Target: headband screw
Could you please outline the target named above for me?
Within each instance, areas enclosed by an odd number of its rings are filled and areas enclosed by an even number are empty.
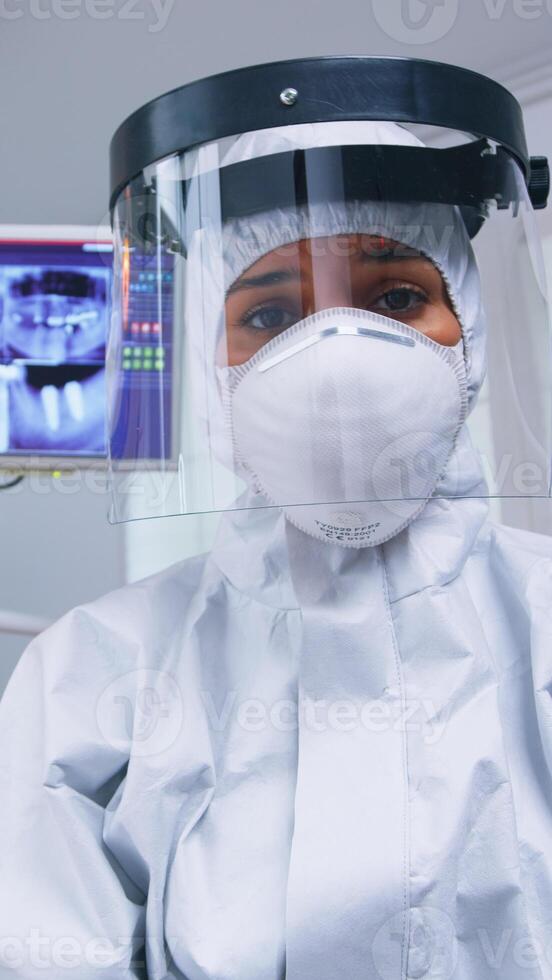
[[[283,90],[280,94],[280,100],[282,104],[289,107],[295,105],[297,101],[298,97],[298,92],[295,88],[289,87]]]

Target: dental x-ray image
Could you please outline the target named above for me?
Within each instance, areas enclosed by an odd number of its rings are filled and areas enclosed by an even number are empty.
[[[0,242],[0,454],[101,456],[105,455],[105,355],[111,267],[111,252],[91,243],[75,242]]]

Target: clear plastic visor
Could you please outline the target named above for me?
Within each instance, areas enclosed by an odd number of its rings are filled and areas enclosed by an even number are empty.
[[[420,147],[405,130],[408,146],[358,144],[286,150],[254,156],[255,133],[204,146],[153,165],[126,188],[115,207],[115,283],[113,319],[108,355],[109,430],[114,520],[221,511],[234,508],[279,507],[306,520],[305,507],[370,523],[385,502],[396,526],[431,496],[548,497],[550,486],[550,352],[543,263],[532,209],[518,165],[501,150],[478,140],[442,149]]]

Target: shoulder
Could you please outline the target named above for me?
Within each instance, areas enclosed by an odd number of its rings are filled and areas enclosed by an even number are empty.
[[[84,676],[89,669],[99,672],[143,667],[158,666],[172,637],[180,633],[189,607],[200,588],[205,569],[206,557],[201,555],[178,563],[156,574],[114,590],[92,601],[73,608],[35,639],[27,649],[29,654],[38,655],[42,661],[56,661],[56,674],[66,666],[74,669],[77,659]]]
[[[185,613],[189,603],[201,584],[207,561],[207,555],[201,555],[185,559],[157,573],[114,590],[91,602],[76,608],[72,614],[89,617],[116,631],[124,624],[129,636],[138,635],[142,636],[150,624],[157,630],[166,616],[168,624],[174,625]]]
[[[525,609],[534,631],[543,629],[549,634],[552,630],[552,536],[531,532],[497,524],[489,524],[489,562],[504,592],[514,596]]]
[[[19,731],[23,722],[57,759],[70,759],[65,770],[69,774],[77,772],[80,785],[84,778],[93,780],[101,768],[101,759],[109,767],[113,758],[120,765],[129,754],[135,725],[148,718],[154,709],[166,711],[173,705],[177,714],[168,714],[167,718],[179,718],[182,710],[182,693],[179,683],[179,670],[188,660],[182,656],[189,647],[185,640],[188,630],[188,610],[202,600],[205,559],[201,556],[179,563],[159,573],[111,592],[92,602],[75,607],[32,641],[22,655],[10,679],[0,705],[0,733]],[[36,748],[38,762],[42,757],[42,750]]]
[[[489,522],[488,531],[489,548],[492,556],[499,556],[513,569],[517,567],[522,574],[526,574],[534,567],[552,564],[552,536],[529,531]]]
[[[493,530],[494,543],[501,558],[496,564],[502,571],[502,578],[506,575],[515,582],[515,589],[510,592],[509,611],[510,621],[519,621],[522,609],[530,652],[531,676],[539,725],[543,738],[543,746],[552,770],[552,613],[552,540],[550,536],[512,529],[508,527],[496,526]]]

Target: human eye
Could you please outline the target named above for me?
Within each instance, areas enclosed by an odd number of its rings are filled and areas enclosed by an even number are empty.
[[[301,318],[301,313],[294,310],[290,310],[280,305],[275,304],[266,303],[253,308],[243,315],[240,319],[240,325],[261,331],[282,331],[286,329]]]
[[[375,309],[388,313],[404,313],[411,312],[418,309],[423,305],[429,302],[428,297],[424,290],[410,284],[398,283],[379,295],[371,306]]]

